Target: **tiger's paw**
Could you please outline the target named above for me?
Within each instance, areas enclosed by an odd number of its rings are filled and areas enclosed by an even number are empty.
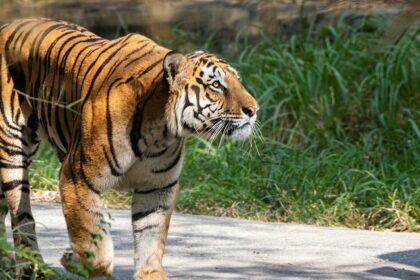
[[[77,275],[82,276],[86,278],[91,278],[101,276],[112,276],[113,266],[112,261],[107,260],[96,257],[88,257],[83,259],[77,256],[72,251],[66,251],[63,255],[60,261],[63,266],[68,271]]]
[[[138,280],[169,280],[169,279],[164,271],[160,269],[152,268],[144,268],[136,275],[135,279]]]

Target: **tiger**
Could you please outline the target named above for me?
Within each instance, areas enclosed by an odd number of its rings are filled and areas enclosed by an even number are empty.
[[[104,226],[105,216],[101,209],[101,193],[111,189],[132,192],[131,214],[134,250],[134,279],[169,279],[161,265],[171,217],[179,188],[179,178],[184,158],[186,138],[193,135],[207,139],[219,135],[235,139],[246,139],[252,134],[259,106],[256,100],[244,87],[236,70],[220,57],[205,50],[197,50],[187,54],[165,48],[143,35],[132,33],[113,40],[105,39],[76,24],[54,19],[20,19],[0,27],[0,233],[4,235],[6,214],[10,211],[12,228],[17,230],[13,232],[14,244],[30,247],[40,254],[35,231],[35,222],[31,211],[28,169],[41,140],[49,143],[61,162],[58,184],[72,252],[62,255],[61,264],[66,268],[76,261],[88,268],[89,277],[113,275],[113,247],[109,228]],[[37,271],[33,266],[26,269],[24,273]]]

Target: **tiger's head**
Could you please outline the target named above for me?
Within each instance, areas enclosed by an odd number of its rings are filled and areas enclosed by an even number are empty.
[[[169,88],[170,98],[166,110],[169,127],[175,135],[182,136],[193,134],[199,135],[206,138],[210,138],[221,135],[239,139],[249,137],[256,120],[256,114],[259,108],[258,103],[244,87],[241,83],[237,71],[222,59],[213,54],[200,50],[187,55],[172,51],[167,54],[164,59],[164,72]]]

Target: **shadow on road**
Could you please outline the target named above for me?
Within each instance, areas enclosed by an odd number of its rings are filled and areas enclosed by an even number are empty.
[[[378,258],[388,261],[413,267],[413,269],[420,268],[420,248],[415,250],[410,250],[394,252],[380,255]],[[393,277],[397,279],[415,280],[420,279],[420,273],[411,270],[398,267],[388,266],[385,266],[377,268],[368,271],[368,272],[379,275],[389,277]]]
[[[337,228],[329,228],[287,224],[268,223],[202,216],[175,214],[172,220],[166,253],[164,259],[164,266],[170,279],[251,279],[255,280],[278,279],[355,279],[360,280],[387,279],[400,279],[415,280],[420,279],[420,250],[418,246],[420,235],[408,233],[389,233],[361,231]],[[42,204],[35,204],[34,215],[38,219],[37,228],[42,252],[45,261],[63,273],[63,268],[58,261],[69,244],[66,227],[60,205]],[[114,219],[111,231],[115,247],[115,262],[113,279],[132,279],[134,266],[130,212],[126,210],[106,210],[111,212]],[[13,240],[8,230],[9,240]],[[69,279],[81,279],[76,276]]]

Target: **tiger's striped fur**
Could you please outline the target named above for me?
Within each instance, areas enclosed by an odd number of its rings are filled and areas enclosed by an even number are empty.
[[[61,21],[45,19],[18,20],[0,28],[0,232],[4,226],[4,217],[9,208],[13,228],[21,228],[14,235],[15,244],[24,244],[38,250],[34,224],[29,201],[29,180],[27,170],[41,138],[51,144],[62,163],[59,184],[73,254],[62,258],[63,266],[74,260],[85,260],[93,266],[90,276],[108,275],[112,273],[113,246],[108,230],[102,226],[104,218],[100,208],[100,193],[110,189],[133,190],[132,217],[135,251],[136,279],[165,279],[162,260],[168,228],[178,189],[178,180],[184,155],[184,138],[193,133],[207,138],[221,133],[238,138],[248,137],[255,121],[258,105],[241,84],[236,71],[220,58],[202,50],[186,55],[171,51],[138,34],[132,34],[113,40],[104,39],[79,26]],[[87,256],[86,251],[93,251],[95,258]]]

